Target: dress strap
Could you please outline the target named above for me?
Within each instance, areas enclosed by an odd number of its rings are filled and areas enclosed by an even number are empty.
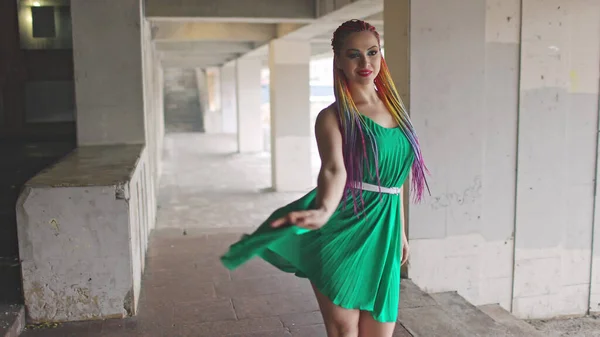
[[[382,187],[364,182],[351,182],[350,181],[349,186],[356,189],[360,189],[365,191],[378,192],[389,194],[393,194],[398,195],[401,193],[401,188],[395,187]]]

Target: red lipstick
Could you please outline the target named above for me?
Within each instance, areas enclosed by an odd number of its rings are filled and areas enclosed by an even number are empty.
[[[361,76],[366,77],[370,76],[372,73],[372,71],[368,70],[359,70],[357,73]]]

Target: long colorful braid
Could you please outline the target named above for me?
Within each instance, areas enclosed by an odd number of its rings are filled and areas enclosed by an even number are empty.
[[[347,177],[346,192],[353,197],[355,212],[357,211],[357,197],[362,201],[362,190],[358,191],[351,186],[352,182],[362,182],[364,175],[363,169],[365,160],[368,156],[367,146],[370,146],[375,160],[375,174],[380,187],[378,160],[378,149],[372,133],[366,126],[364,118],[359,112],[351,96],[346,77],[341,69],[337,69],[334,62],[334,92],[337,104],[338,117],[343,139],[343,154]],[[374,81],[375,88],[379,96],[396,121],[410,143],[415,155],[415,159],[411,169],[412,173],[411,188],[414,202],[421,202],[425,188],[429,189],[426,178],[428,171],[424,162],[417,136],[406,109],[399,95],[391,77],[387,64],[382,55],[380,70]],[[373,26],[361,20],[351,20],[342,24],[334,33],[332,45],[335,54],[340,55],[341,48],[345,38],[352,33],[366,31],[373,32],[379,41],[379,35]]]

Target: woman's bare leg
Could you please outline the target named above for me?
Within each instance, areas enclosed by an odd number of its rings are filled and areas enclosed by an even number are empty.
[[[326,327],[328,337],[359,337],[359,325],[360,311],[347,309],[338,306],[334,304],[312,284]]]
[[[372,316],[370,312],[361,311],[359,321],[359,337],[392,337],[394,330],[395,326],[395,322],[387,323],[383,323],[375,320]]]

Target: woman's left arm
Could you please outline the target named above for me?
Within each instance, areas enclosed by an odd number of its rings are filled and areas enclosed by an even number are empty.
[[[407,231],[406,220],[404,210],[404,202],[403,204],[404,196],[404,187],[401,187],[400,194],[400,213],[402,224],[402,258],[401,265],[404,265],[408,260],[409,254],[409,250],[410,252],[407,236]]]

